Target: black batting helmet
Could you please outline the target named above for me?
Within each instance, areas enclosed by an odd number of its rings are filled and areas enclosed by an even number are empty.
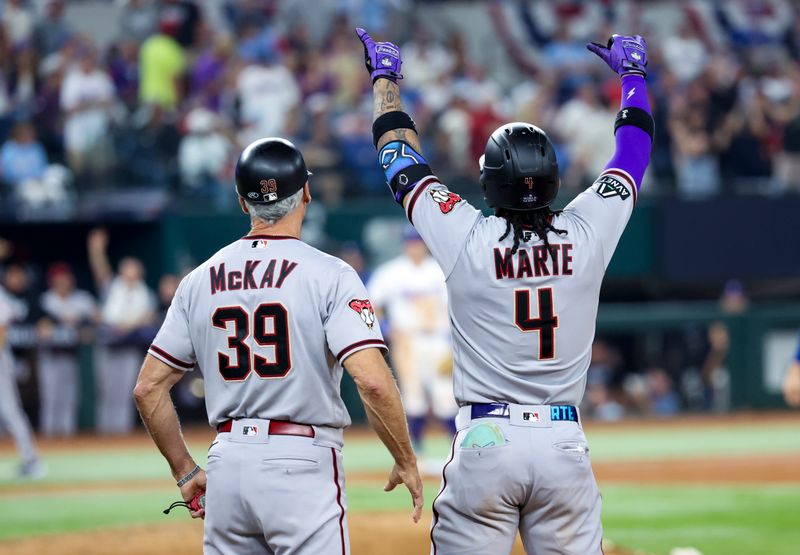
[[[488,141],[484,154],[480,160],[480,181],[484,189],[486,203],[489,207],[522,211],[539,209],[550,205],[556,197],[559,187],[558,164],[553,146],[544,131],[533,125],[521,122],[514,122],[502,126],[493,132]]]
[[[252,203],[269,204],[289,197],[302,189],[311,173],[307,171],[304,159],[299,150],[289,141],[281,138],[272,137],[256,140],[246,147],[238,159],[235,171],[236,190],[239,196]]]

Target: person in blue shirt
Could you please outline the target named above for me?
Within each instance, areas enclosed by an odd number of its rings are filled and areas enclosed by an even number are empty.
[[[12,131],[10,139],[0,148],[0,173],[5,184],[15,190],[28,180],[37,180],[41,178],[48,164],[46,153],[42,145],[37,141],[33,126],[25,121],[15,125]]]

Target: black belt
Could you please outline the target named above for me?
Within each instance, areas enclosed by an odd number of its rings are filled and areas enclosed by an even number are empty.
[[[480,403],[471,405],[471,419],[488,418],[510,418],[510,409],[508,404],[500,403]],[[578,411],[575,406],[569,405],[549,405],[551,417],[551,421],[569,421],[579,423]]]

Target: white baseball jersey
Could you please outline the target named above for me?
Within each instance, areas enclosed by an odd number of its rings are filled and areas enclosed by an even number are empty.
[[[447,293],[444,274],[438,264],[432,257],[428,257],[417,266],[408,256],[402,255],[380,266],[374,273],[368,284],[368,291],[375,305],[384,308],[392,329],[410,334],[434,335],[449,338],[449,324],[447,314]]]
[[[555,252],[554,259],[536,236],[512,255],[513,233],[500,242],[506,228],[506,220],[494,216],[486,217],[456,194],[449,191],[433,176],[424,179],[409,195],[405,211],[446,275],[454,354],[454,394],[460,405],[485,402],[505,402],[523,404],[579,404],[583,395],[594,335],[600,288],[604,273],[632,211],[637,192],[631,176],[620,169],[607,169],[591,187],[582,193],[552,222],[555,227],[568,231],[564,236],[550,233],[549,240]]]
[[[349,265],[294,238],[264,235],[244,237],[219,251],[182,280],[162,326],[148,353],[176,369],[187,371],[198,365],[204,376],[206,404],[210,424],[214,426],[227,419],[248,418],[288,420],[304,424],[342,428],[351,423],[340,393],[342,362],[355,352],[368,348],[386,348],[363,283]]]

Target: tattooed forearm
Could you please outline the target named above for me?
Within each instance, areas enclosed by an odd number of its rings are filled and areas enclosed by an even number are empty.
[[[387,79],[379,79],[373,84],[374,100],[374,114],[373,121],[387,112],[403,110],[400,95],[399,86],[395,83]],[[421,152],[421,148],[417,134],[412,129],[397,129],[386,133],[380,138],[377,147],[379,150],[387,143],[398,140],[408,142],[417,152]]]

